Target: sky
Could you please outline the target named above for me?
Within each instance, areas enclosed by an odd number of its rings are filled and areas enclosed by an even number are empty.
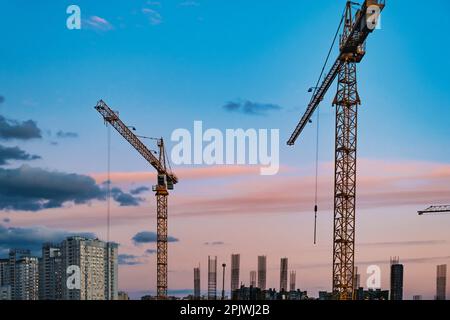
[[[194,121],[203,121],[204,128],[231,129],[280,129],[280,172],[274,176],[260,176],[258,166],[221,166],[181,165],[172,167],[181,180],[169,197],[169,288],[171,293],[188,294],[193,288],[193,268],[202,265],[202,290],[206,290],[207,256],[212,255],[229,264],[231,253],[241,253],[241,280],[248,284],[250,271],[256,269],[257,255],[268,255],[268,286],[278,288],[280,257],[289,257],[289,268],[297,271],[297,286],[315,296],[319,290],[331,290],[333,176],[334,146],[334,111],[331,105],[336,87],[335,83],[320,106],[318,245],[312,245],[313,225],[316,119],[303,133],[294,148],[285,144],[310,99],[308,88],[315,85],[346,1],[277,1],[167,0],[153,1],[0,1],[0,255],[11,247],[26,246],[38,251],[39,243],[81,233],[106,239],[107,129],[94,107],[101,98],[119,113],[124,122],[135,127],[140,135],[165,138],[169,153],[175,142],[169,140],[173,131],[182,127],[193,132]],[[389,258],[397,255],[405,265],[405,298],[420,294],[429,299],[434,296],[436,266],[450,261],[450,215],[418,217],[416,211],[433,204],[450,203],[450,92],[448,83],[450,47],[447,41],[449,1],[432,0],[417,7],[406,0],[388,1],[382,16],[381,28],[369,36],[366,56],[358,68],[359,93],[362,100],[358,122],[358,184],[356,235],[356,263],[362,271],[373,263],[382,268],[382,287],[389,288]],[[153,169],[115,132],[111,132],[112,207],[111,240],[120,243],[121,261],[118,286],[136,297],[145,292],[154,292],[156,284],[155,225],[155,198],[150,190],[155,181]],[[73,3],[81,7],[81,30],[68,30],[66,8]]]

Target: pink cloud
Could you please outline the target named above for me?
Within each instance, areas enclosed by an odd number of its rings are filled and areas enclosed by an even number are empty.
[[[248,177],[239,181],[230,181],[207,194],[186,196],[178,195],[172,199],[173,207],[172,212],[183,216],[200,215],[231,214],[262,213],[285,213],[310,212],[313,205],[314,192],[315,186],[313,176],[290,176],[260,177]],[[403,162],[392,162],[360,159],[358,167],[357,198],[357,207],[363,208],[394,207],[408,205],[424,205],[438,203],[450,202],[450,165],[435,163]],[[328,170],[329,164],[325,162],[323,166],[326,176],[319,176],[319,201],[322,210],[333,210],[333,177],[332,170]]]
[[[175,173],[179,177],[180,181],[192,180],[213,179],[250,176],[259,176],[259,167],[255,166],[209,166],[211,167],[187,168],[176,169]],[[156,176],[155,172],[111,172],[111,179],[114,183],[125,184],[138,182],[149,183],[154,183]],[[89,175],[94,178],[98,184],[107,180],[107,173],[93,173]],[[279,172],[285,172],[293,170],[287,167],[282,167]]]
[[[177,169],[177,173],[180,178],[180,183],[170,199],[172,215],[184,216],[256,214],[284,214],[302,212],[310,212],[313,205],[315,184],[313,176],[303,176],[289,167],[285,167],[280,175],[269,177],[258,176],[258,167],[244,166],[215,166],[211,167]],[[450,164],[407,161],[386,161],[366,159],[360,159],[358,163],[357,198],[357,208],[397,207],[407,205],[417,206],[450,202]],[[322,163],[319,180],[319,202],[321,210],[333,210],[333,168],[331,163]],[[128,183],[139,182],[151,184],[155,178],[154,173],[111,173],[113,183]],[[92,174],[98,183],[106,180],[106,173]],[[194,185],[190,185],[192,181],[199,181]]]

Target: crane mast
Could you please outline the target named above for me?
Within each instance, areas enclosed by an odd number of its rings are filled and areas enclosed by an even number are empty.
[[[157,172],[157,184],[151,189],[155,192],[157,203],[157,299],[163,299],[167,298],[167,288],[168,284],[167,277],[168,271],[167,267],[168,261],[168,201],[169,190],[173,189],[174,184],[178,183],[178,178],[171,172],[167,170],[166,159],[166,155],[163,138],[158,139],[159,157],[157,158],[140,140],[121,120],[118,114],[111,109],[102,99],[97,104],[95,108],[103,117],[106,124],[109,124],[143,156]]]
[[[357,134],[357,123],[358,107],[361,103],[357,86],[357,70],[356,65],[361,62],[365,54],[365,42],[369,34],[375,29],[379,15],[385,6],[385,2],[380,0],[366,0],[361,7],[353,16],[352,7],[356,4],[348,0],[343,18],[343,30],[340,39],[340,51],[338,57],[320,86],[316,88],[307,109],[287,143],[287,144],[293,146],[304,129],[335,79],[338,78],[338,89],[332,105],[336,107],[335,148],[334,210],[333,247],[333,270],[332,283],[334,298],[341,300],[349,300],[353,299],[354,278],[355,214],[356,186]]]

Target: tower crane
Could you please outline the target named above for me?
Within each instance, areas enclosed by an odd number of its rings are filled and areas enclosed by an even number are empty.
[[[332,105],[336,107],[335,150],[334,214],[333,249],[333,272],[332,283],[334,298],[341,300],[353,300],[354,264],[355,222],[356,173],[357,137],[357,115],[358,107],[361,103],[357,87],[357,64],[361,62],[366,53],[365,48],[366,39],[376,28],[380,14],[385,6],[385,0],[366,0],[353,16],[353,6],[358,5],[351,1],[347,1],[338,31],[343,27],[339,45],[339,55],[320,86],[314,88],[314,92],[306,111],[288,141],[288,145],[293,146],[305,127],[310,121],[313,114],[323,99],[334,80],[338,77],[338,89]]]
[[[168,253],[168,228],[167,224],[168,220],[168,190],[173,190],[174,184],[178,183],[178,179],[176,175],[172,173],[166,161],[166,153],[163,139],[158,139],[158,146],[159,150],[157,158],[141,141],[120,119],[118,113],[115,112],[101,99],[94,108],[103,116],[106,125],[110,124],[124,139],[128,141],[157,172],[157,184],[151,189],[155,192],[157,203],[157,299],[163,299],[167,298],[167,275],[168,271],[167,267]]]
[[[421,217],[423,215],[434,214],[439,214],[443,213],[446,214],[450,214],[450,205],[442,205],[438,206],[431,206],[428,208],[424,210],[418,211],[418,213]]]

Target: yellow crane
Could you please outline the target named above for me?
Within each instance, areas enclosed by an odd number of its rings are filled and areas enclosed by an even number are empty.
[[[385,6],[385,0],[365,0],[359,9],[353,15],[353,7],[358,4],[351,1],[347,1],[344,13],[321,75],[309,104],[304,114],[287,143],[292,147],[308,123],[333,82],[338,77],[338,89],[332,105],[336,107],[335,148],[334,217],[333,246],[333,276],[332,281],[333,293],[336,299],[349,300],[353,299],[355,227],[356,174],[357,140],[357,119],[358,107],[361,103],[357,87],[357,64],[361,62],[365,55],[365,45],[367,37],[372,33],[377,24],[379,15]],[[339,55],[320,86],[319,85],[330,54],[342,25],[343,27],[339,45]],[[317,215],[317,203],[314,211]]]
[[[168,200],[169,190],[173,190],[174,184],[178,183],[178,179],[174,173],[172,173],[166,162],[166,153],[163,139],[157,139],[159,151],[156,157],[146,146],[120,119],[118,113],[115,112],[101,99],[94,108],[103,116],[105,124],[109,124],[138,151],[141,155],[157,172],[157,184],[151,189],[155,192],[157,203],[157,299],[167,299],[168,271]]]

